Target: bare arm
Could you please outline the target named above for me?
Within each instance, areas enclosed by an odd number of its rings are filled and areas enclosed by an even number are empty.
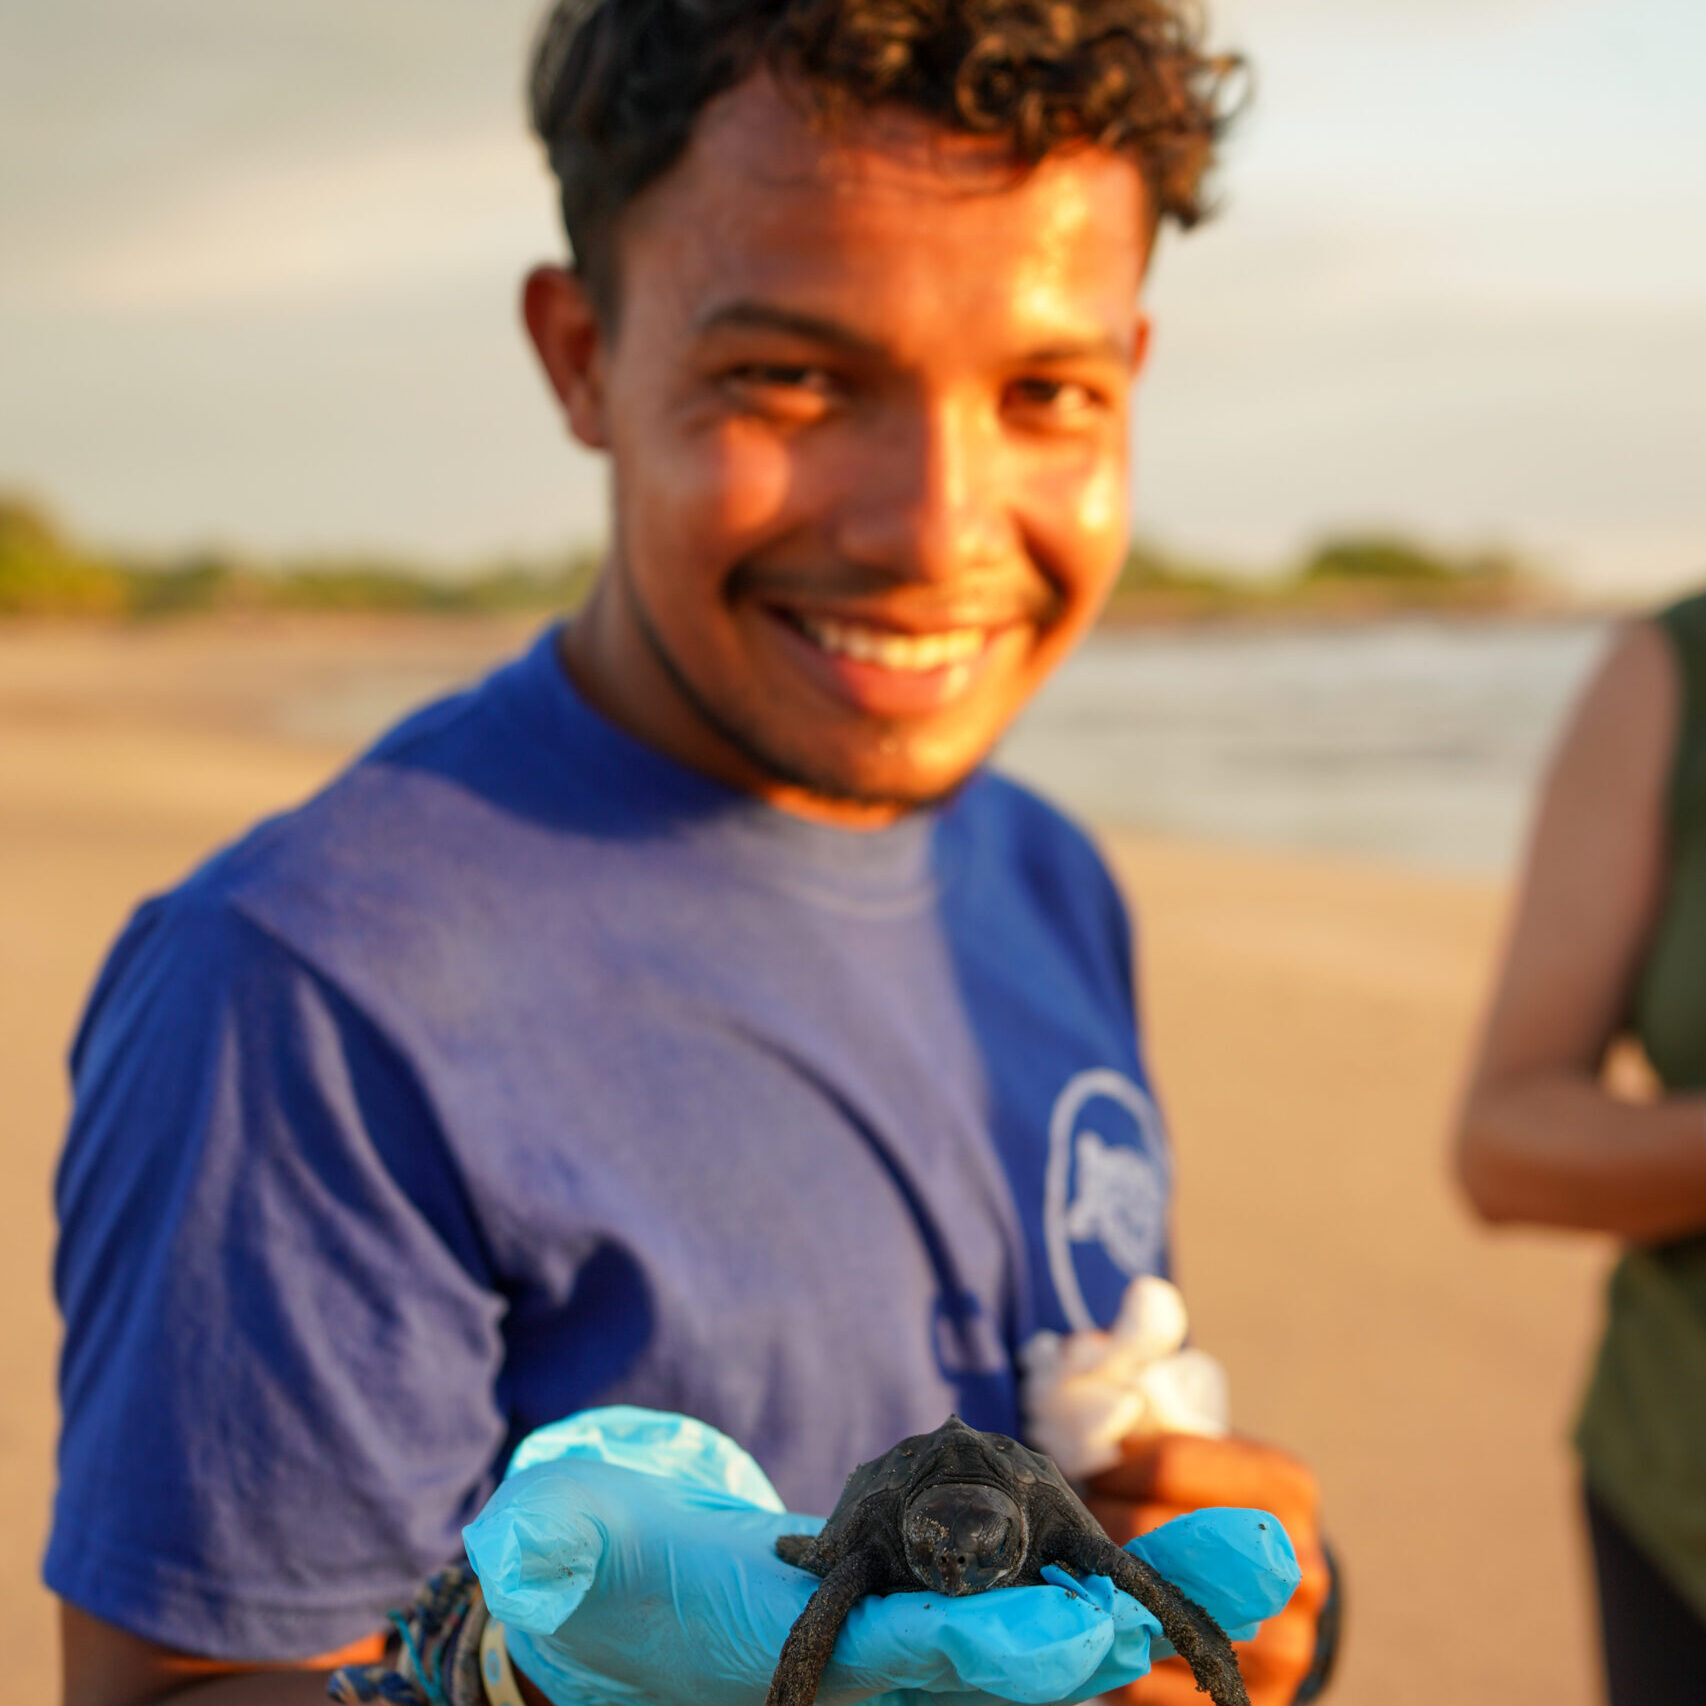
[[[1706,1096],[1671,1096],[1643,1106],[1616,1098],[1601,1084],[1601,1063],[1623,1016],[1662,901],[1667,871],[1666,795],[1680,714],[1680,681],[1670,644],[1654,624],[1640,623],[1625,631],[1586,693],[1558,753],[1544,791],[1511,940],[1457,1134],[1457,1170],[1470,1200],[1484,1218],[1608,1232],[1633,1241],[1658,1241],[1706,1227]]]
[[[327,1676],[338,1664],[377,1660],[383,1644],[378,1637],[296,1667],[238,1668],[178,1653],[128,1633],[61,1602],[63,1706],[154,1706],[180,1701],[193,1706],[325,1706]]]

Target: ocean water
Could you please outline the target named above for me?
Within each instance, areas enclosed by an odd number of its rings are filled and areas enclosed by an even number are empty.
[[[1505,874],[1518,858],[1533,791],[1567,708],[1606,642],[1603,620],[1410,620],[1316,628],[1203,627],[1101,631],[1067,661],[1005,741],[997,762],[1087,821],[1260,845],[1323,850],[1472,874]],[[443,656],[352,671],[276,707],[273,726],[291,736],[363,744],[417,704],[461,684],[470,662],[453,648]]]
[[[1087,820],[1258,845],[1323,850],[1463,873],[1499,875],[1515,868],[1535,788],[1570,704],[1607,643],[1605,621],[1555,620],[1405,620],[1344,627],[1296,629],[1212,628],[1109,631],[1094,636],[1045,689],[1003,745],[999,764]]]

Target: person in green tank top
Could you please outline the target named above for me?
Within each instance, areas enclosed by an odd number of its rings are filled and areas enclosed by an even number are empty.
[[[1538,812],[1512,934],[1458,1130],[1458,1174],[1474,1208],[1487,1219],[1613,1234],[1625,1247],[1609,1286],[1607,1324],[1576,1429],[1599,1591],[1607,1687],[1612,1706],[1706,1702],[1706,594],[1624,629],[1582,699],[1554,760]],[[1611,1044],[1627,1035],[1641,1044],[1657,1084],[1650,1095],[1635,1098],[1608,1087],[1603,1070]]]

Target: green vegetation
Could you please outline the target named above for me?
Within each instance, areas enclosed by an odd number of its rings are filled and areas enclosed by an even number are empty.
[[[122,573],[111,565],[90,557],[64,540],[45,515],[26,504],[0,499],[0,614],[59,613],[77,615],[113,615],[126,609],[126,590]]]
[[[71,538],[38,506],[0,495],[0,616],[148,618],[226,611],[517,613],[573,608],[583,598],[597,569],[593,552],[575,552],[553,563],[514,562],[482,566],[453,578],[431,576],[405,563],[350,558],[270,564],[211,551],[164,562],[142,562],[94,551]],[[1546,584],[1505,556],[1488,553],[1453,556],[1393,535],[1357,534],[1327,538],[1284,574],[1259,578],[1172,556],[1149,543],[1134,544],[1109,603],[1114,621],[1178,621],[1223,617],[1372,616],[1408,609],[1486,610],[1533,606],[1548,597]]]
[[[572,552],[556,563],[507,563],[483,566],[455,578],[434,578],[404,564],[358,559],[318,559],[271,565],[214,551],[163,562],[144,562],[96,553],[71,539],[38,505],[0,496],[0,616],[147,618],[238,610],[408,612],[453,614],[545,611],[578,605],[596,572],[596,557],[591,552]]]
[[[1192,620],[1228,616],[1290,616],[1361,617],[1407,610],[1492,610],[1534,606],[1557,596],[1543,579],[1506,554],[1491,552],[1451,555],[1396,535],[1350,534],[1324,539],[1284,573],[1259,578],[1169,556],[1148,543],[1133,546],[1109,603],[1108,615],[1116,621]]]
[[[1480,552],[1458,557],[1440,555],[1403,538],[1378,535],[1355,535],[1324,540],[1299,570],[1300,580],[1307,585],[1360,584],[1366,586],[1452,588],[1456,590],[1510,588],[1525,579],[1515,559],[1501,552]]]

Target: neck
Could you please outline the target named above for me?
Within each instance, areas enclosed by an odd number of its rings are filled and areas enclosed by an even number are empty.
[[[881,830],[901,820],[909,808],[895,802],[866,802],[822,795],[768,773],[712,726],[686,696],[647,635],[641,613],[622,608],[629,596],[607,564],[581,612],[561,631],[559,662],[583,699],[622,731],[680,763],[796,817],[855,832]]]

